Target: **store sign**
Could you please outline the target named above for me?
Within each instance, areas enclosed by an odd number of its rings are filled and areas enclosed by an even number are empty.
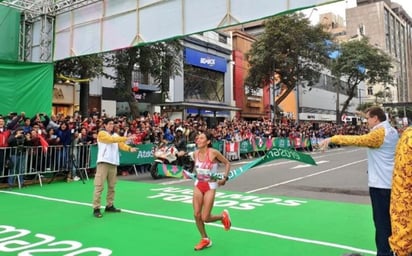
[[[74,85],[70,84],[55,84],[53,90],[53,103],[56,104],[74,104],[74,97],[75,89]]]
[[[223,73],[227,71],[227,63],[225,58],[214,55],[209,54],[188,48],[185,48],[185,63],[195,66],[207,69],[215,70],[216,71],[223,72]]]
[[[214,116],[214,112],[210,110],[202,109],[195,109],[189,108],[186,110],[187,114],[196,115],[201,114],[199,115],[212,117]],[[220,116],[218,117],[225,116],[230,116],[230,111],[216,111],[216,116]]]
[[[134,98],[137,100],[145,100],[146,96],[146,93],[134,93]]]

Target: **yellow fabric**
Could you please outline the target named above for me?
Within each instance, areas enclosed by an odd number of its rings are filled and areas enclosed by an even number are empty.
[[[127,139],[126,137],[117,136],[113,136],[106,131],[100,131],[98,134],[97,140],[100,142],[107,144],[112,143],[118,143],[120,149],[124,151],[130,151],[131,147],[124,143],[128,140]]]
[[[410,127],[404,131],[397,145],[395,156],[394,170],[393,177],[391,195],[390,211],[392,230],[392,236],[389,238],[390,246],[397,256],[409,256],[412,252],[412,128]]]
[[[336,135],[332,137],[331,136],[330,142],[335,144],[344,145],[351,145],[367,147],[372,148],[378,148],[383,144],[385,136],[385,128],[381,127],[373,130],[367,134],[363,135]]]

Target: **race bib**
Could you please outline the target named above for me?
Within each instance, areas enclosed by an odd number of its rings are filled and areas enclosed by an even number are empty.
[[[202,181],[206,181],[210,180],[211,174],[210,170],[208,169],[197,168],[196,171],[197,175],[197,179]]]

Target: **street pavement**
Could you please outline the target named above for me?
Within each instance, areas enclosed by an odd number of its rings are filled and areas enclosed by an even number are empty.
[[[315,199],[340,202],[346,202],[366,204],[370,203],[368,194],[367,177],[367,168],[366,149],[355,147],[341,147],[330,149],[324,152],[317,151],[309,153],[317,163],[317,166],[311,166],[299,162],[282,159],[270,162],[264,165],[258,166],[248,171],[241,176],[227,183],[222,190],[247,193],[256,193],[277,196],[284,196],[308,199]],[[119,176],[120,179],[142,182],[154,183],[166,185],[193,186],[193,181],[171,178],[164,178],[156,180],[152,179],[149,173],[144,173],[136,175],[132,174],[125,176]],[[245,164],[250,160],[231,161],[233,169]]]

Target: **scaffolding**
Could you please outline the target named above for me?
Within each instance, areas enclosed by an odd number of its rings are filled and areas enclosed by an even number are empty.
[[[34,19],[43,15],[54,16],[92,4],[103,1],[104,0],[4,0],[0,2],[1,6],[2,5],[14,8],[19,10],[25,13],[26,18],[30,19]]]
[[[49,62],[53,61],[52,57],[54,34],[54,25],[56,16],[88,5],[103,1],[104,0],[4,0],[0,1],[0,5],[6,6],[22,11],[22,17],[19,36],[19,61],[32,61]],[[38,40],[34,41],[35,36],[38,36]]]

